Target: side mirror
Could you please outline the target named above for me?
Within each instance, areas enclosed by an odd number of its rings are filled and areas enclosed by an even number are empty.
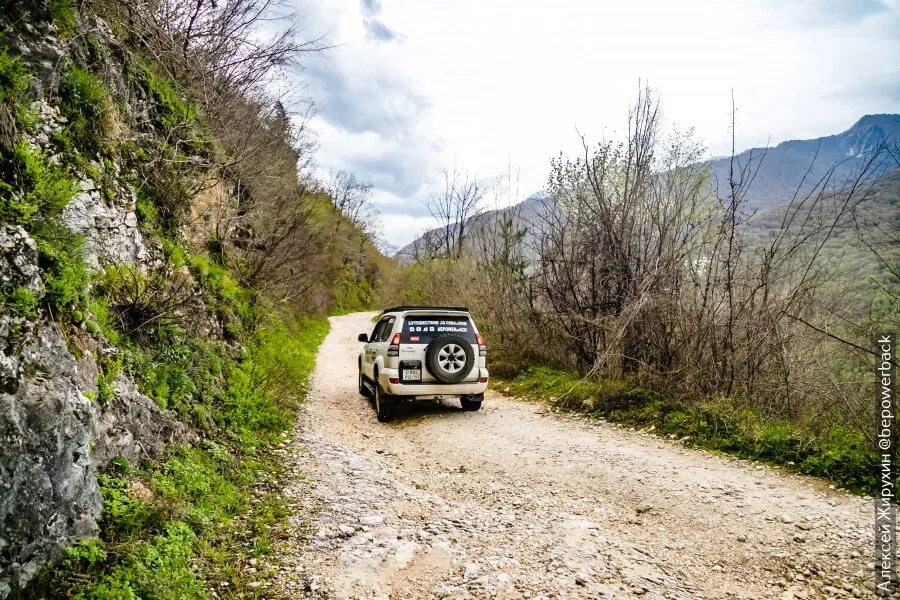
[[[369,341],[366,333],[360,333],[358,336],[358,341],[361,342],[367,343]]]

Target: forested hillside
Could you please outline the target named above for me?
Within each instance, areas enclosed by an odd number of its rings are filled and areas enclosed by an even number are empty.
[[[333,197],[338,191],[359,204],[364,188],[319,184],[309,174],[312,144],[297,113],[307,109],[301,99],[272,95],[275,80],[324,43],[300,38],[288,19],[277,35],[260,42],[259,27],[281,27],[267,0],[225,2],[76,2],[68,0],[32,0],[5,6],[0,23],[0,440],[0,597],[180,598],[241,595],[263,574],[251,565],[271,548],[272,527],[284,514],[283,500],[269,485],[281,469],[271,453],[293,422],[293,408],[302,398],[316,349],[327,329],[324,314],[367,306],[382,259],[364,222]]]

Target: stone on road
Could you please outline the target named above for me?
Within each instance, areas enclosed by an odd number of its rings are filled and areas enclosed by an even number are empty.
[[[331,318],[332,329],[321,348],[308,399],[285,459],[293,477],[286,490],[292,511],[290,535],[278,552],[276,586],[288,597],[343,598],[830,598],[873,597],[870,555],[873,542],[871,501],[830,489],[822,481],[790,475],[744,461],[703,452],[646,434],[550,412],[543,406],[488,393],[481,412],[465,412],[454,402],[403,403],[392,423],[379,424],[369,401],[357,394],[357,333],[371,330],[373,312]]]

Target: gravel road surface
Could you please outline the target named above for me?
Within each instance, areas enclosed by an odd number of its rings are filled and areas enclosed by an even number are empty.
[[[357,333],[372,329],[372,312],[331,318],[332,329],[321,349],[309,397],[294,436],[283,450],[292,478],[286,489],[293,512],[289,537],[280,549],[271,585],[290,597],[335,598],[834,598],[872,597],[873,502],[832,489],[823,481],[790,475],[768,467],[683,447],[676,441],[553,412],[544,406],[489,393],[480,412],[463,412],[456,402],[423,402],[400,405],[394,422],[379,425],[370,402],[356,390]]]

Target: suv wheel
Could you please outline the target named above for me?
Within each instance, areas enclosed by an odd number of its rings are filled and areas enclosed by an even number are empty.
[[[393,396],[384,393],[379,382],[377,380],[377,374],[376,372],[375,391],[375,407],[378,421],[383,423],[391,420],[394,414],[395,400]]]
[[[480,409],[482,405],[483,398],[483,394],[475,394],[477,395],[463,396],[461,398],[461,403],[463,410],[468,411],[476,411]]]
[[[470,373],[474,365],[475,356],[470,342],[458,335],[450,333],[438,336],[427,346],[425,354],[425,361],[429,372],[439,381],[446,384],[459,383]]]

